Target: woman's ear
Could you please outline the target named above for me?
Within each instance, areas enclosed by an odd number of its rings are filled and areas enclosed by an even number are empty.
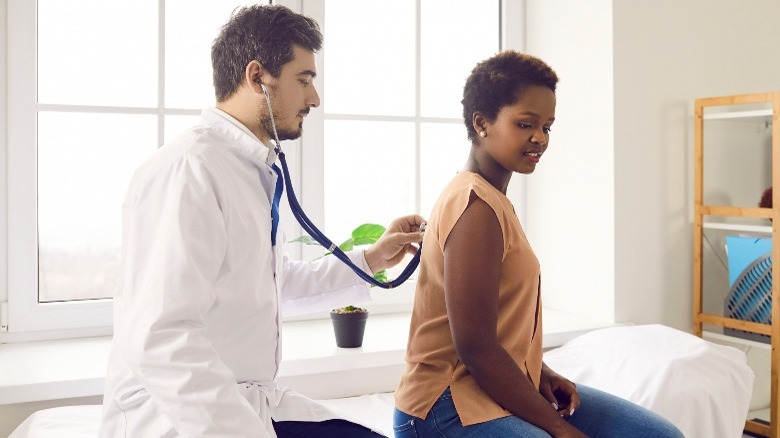
[[[482,113],[478,112],[474,112],[472,116],[472,125],[474,129],[478,136],[483,137],[487,137],[488,122],[486,118]]]

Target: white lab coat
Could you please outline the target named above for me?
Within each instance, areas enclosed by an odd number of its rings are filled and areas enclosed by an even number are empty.
[[[272,248],[270,203],[276,178],[268,164],[276,160],[275,154],[240,123],[219,109],[206,109],[199,123],[166,145],[136,171],[128,190],[124,204],[122,280],[114,299],[114,334],[106,381],[100,437],[275,437],[270,420],[322,421],[338,416],[318,403],[288,389],[278,387],[274,381],[281,360],[281,311],[332,307],[369,299],[369,286],[331,256],[312,264],[292,261],[280,250],[285,236],[280,232],[277,246]],[[362,251],[349,253],[354,262],[367,270]]]

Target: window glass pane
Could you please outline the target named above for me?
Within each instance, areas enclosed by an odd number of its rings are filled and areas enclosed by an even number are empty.
[[[340,0],[326,2],[324,28],[326,35],[324,46],[324,86],[328,94],[323,100],[324,110],[328,113],[394,115],[415,115],[415,2],[411,0]]]
[[[198,123],[200,119],[200,115],[166,115],[164,119],[165,123],[164,128],[164,141],[166,144],[187,129]]]
[[[461,117],[462,113],[461,99],[465,80],[476,63],[497,53],[499,49],[499,1],[482,1],[477,8],[474,2],[469,0],[426,0],[421,2],[421,112],[423,116],[438,117]]]
[[[157,28],[158,0],[141,0],[130,2],[109,2],[102,0],[38,0],[38,101],[44,103],[120,106],[153,106],[157,103],[158,33]]]
[[[211,45],[223,24],[227,22],[235,8],[253,2],[200,0],[166,0],[165,29],[165,42],[166,46],[165,61],[165,105],[170,108],[202,108],[215,103],[211,61]]]
[[[121,219],[123,198],[133,171],[156,150],[156,115],[140,115],[62,113],[41,112],[38,117],[38,204],[39,248],[39,301],[69,300],[112,296],[116,286],[121,243]]]
[[[421,213],[424,217],[428,217],[438,197],[443,189],[456,173],[463,168],[467,160],[470,148],[470,143],[467,138],[466,129],[463,124],[447,123],[422,123],[421,128],[421,149],[420,153],[421,161]]]
[[[386,227],[393,218],[414,212],[415,171],[414,147],[415,135],[414,124],[405,122],[377,122],[325,120],[325,174],[324,181],[325,227],[323,231],[337,244],[348,238],[355,227],[366,222],[377,223]]]

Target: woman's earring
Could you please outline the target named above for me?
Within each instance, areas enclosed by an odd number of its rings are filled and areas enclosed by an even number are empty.
[[[488,136],[487,135],[486,131],[481,131],[480,130],[479,135],[484,138]]]

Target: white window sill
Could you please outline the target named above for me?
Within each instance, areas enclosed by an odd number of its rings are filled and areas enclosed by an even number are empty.
[[[309,396],[320,398],[345,396],[358,391],[374,392],[391,390],[403,367],[410,315],[406,314],[370,316],[366,329],[363,347],[354,349],[337,349],[330,320],[286,322],[284,327],[283,358],[278,378],[281,384],[292,387]],[[0,345],[0,405],[102,395],[108,354],[110,347],[110,337],[18,343]],[[614,325],[544,308],[544,348],[556,347],[585,332]],[[345,375],[359,386],[343,387]]]

